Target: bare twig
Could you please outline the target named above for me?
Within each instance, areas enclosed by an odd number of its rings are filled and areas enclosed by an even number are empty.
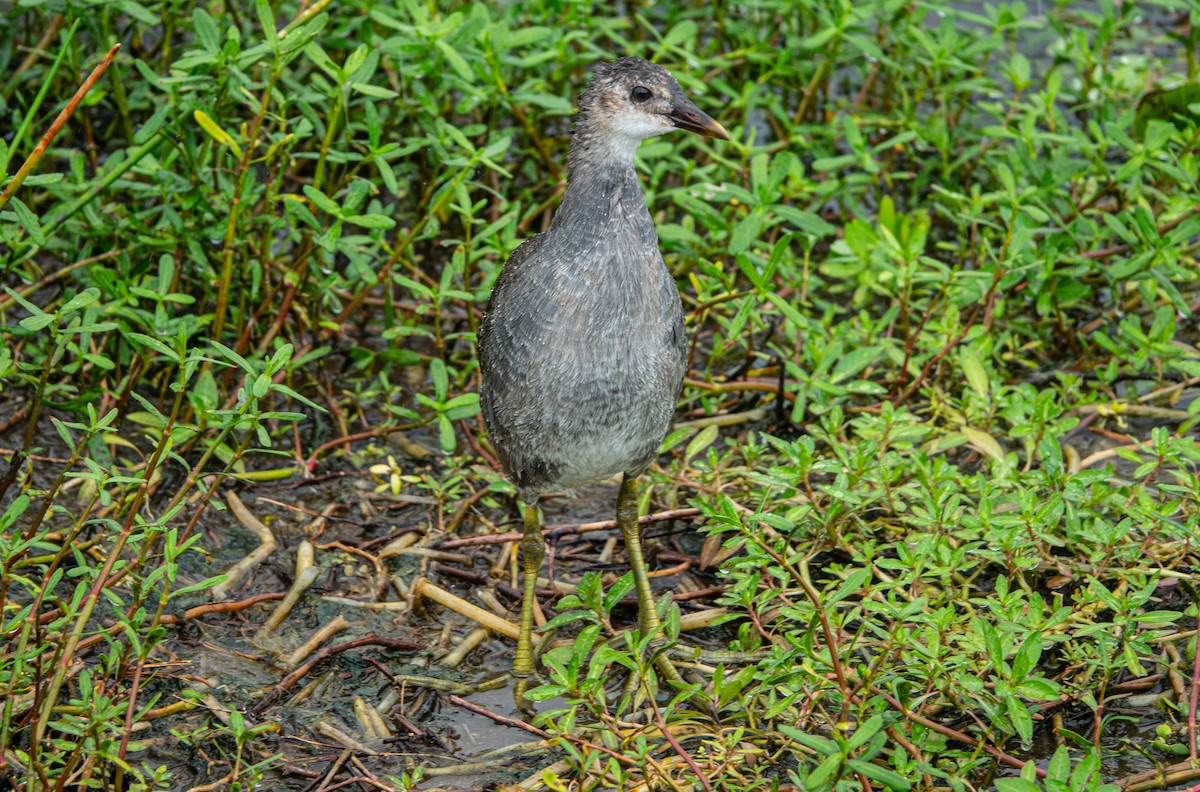
[[[891,706],[910,720],[923,726],[964,744],[972,746],[990,755],[997,760],[1014,768],[1023,769],[1026,762],[1007,754],[1001,750],[974,738],[962,732],[932,720],[908,709],[900,701],[881,689],[873,687],[872,691],[886,699]],[[1046,771],[1038,767],[1036,771],[1039,778],[1046,778]]]
[[[375,635],[369,635],[323,649],[309,660],[283,678],[249,713],[253,717],[257,717],[315,667],[336,654],[364,646],[379,645],[398,650],[413,651],[421,649],[421,645],[407,640],[388,638]]]
[[[491,630],[514,640],[518,638],[519,630],[518,626],[452,594],[422,578],[413,585],[414,596],[424,596],[462,615]]]
[[[303,643],[295,650],[280,660],[285,667],[296,667],[319,646],[335,634],[349,627],[350,623],[339,614],[331,620],[314,632],[310,638]]]
[[[478,627],[460,641],[453,651],[442,658],[441,662],[445,667],[454,668],[460,665],[465,657],[483,643],[491,633],[485,627]]]
[[[543,536],[549,538],[615,529],[618,525],[614,519],[580,524],[547,526],[542,529]],[[440,549],[449,549],[472,546],[498,544],[519,540],[523,534],[519,532],[507,532],[507,533],[447,541],[440,544]],[[638,523],[643,525],[679,519],[689,519],[700,515],[700,510],[696,508],[681,508],[656,513],[640,517]]]
[[[1131,244],[1123,243],[1118,245],[1087,252],[1080,254],[1082,258],[1094,260],[1122,254],[1132,250]],[[1200,204],[1190,208],[1173,220],[1156,228],[1156,233],[1160,236],[1171,231],[1187,219],[1200,212]]]
[[[256,535],[260,542],[259,546],[244,558],[236,563],[225,572],[226,580],[214,586],[211,591],[214,599],[224,599],[235,586],[253,569],[264,562],[276,550],[276,541],[270,529],[249,511],[235,493],[226,493],[226,501],[230,510],[242,525]]]
[[[97,66],[92,71],[56,118],[0,196],[0,209],[2,209],[19,188],[25,179],[34,169],[56,136],[73,114],[80,102],[110,65],[121,45],[117,42],[108,52]]]
[[[300,543],[297,551],[296,570],[292,586],[259,631],[259,637],[264,637],[277,629],[293,608],[301,595],[317,578],[320,573],[320,569],[314,565],[314,550],[311,542],[305,540]]]
[[[468,701],[456,695],[449,695],[448,700],[456,706],[489,719],[501,725],[519,729],[547,740],[552,739],[552,735],[530,724],[520,720],[500,715],[481,706]]]

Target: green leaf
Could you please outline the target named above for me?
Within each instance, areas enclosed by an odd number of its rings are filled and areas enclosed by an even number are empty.
[[[473,407],[479,405],[479,394],[476,392],[470,392],[461,394],[449,400],[442,405],[443,409],[448,410],[466,407]]]
[[[397,92],[383,87],[361,82],[355,82],[350,84],[350,88],[358,93],[375,98],[384,99],[396,99],[401,95]]]
[[[835,780],[835,773],[842,765],[844,757],[839,754],[829,756],[811,772],[806,780],[806,784],[808,789],[821,786],[828,781]]]
[[[994,669],[999,670],[1004,666],[1004,654],[1000,638],[994,627],[988,621],[976,620],[977,630],[983,638],[988,657]]]
[[[882,359],[882,348],[874,346],[856,348],[847,354],[839,360],[832,373],[830,381],[834,383],[840,383],[859,373],[866,368]]]
[[[222,575],[213,577],[188,585],[172,590],[167,599],[172,599],[195,592],[202,591],[210,588],[225,580],[226,576]]]
[[[859,568],[850,572],[832,596],[822,602],[828,607],[842,601],[853,594],[859,591],[868,584],[872,576],[870,568]]]
[[[342,209],[335,201],[311,185],[303,185],[303,193],[321,210],[338,218],[342,218]]]
[[[1095,753],[1088,753],[1076,766],[1070,776],[1070,785],[1073,790],[1094,790],[1093,779],[1098,782],[1101,766],[1099,758]]]
[[[220,49],[220,32],[214,20],[202,6],[197,6],[192,13],[192,20],[195,39],[203,49],[213,52]]]
[[[245,372],[249,375],[255,375],[255,370],[248,361],[234,350],[215,340],[210,341],[212,346],[221,356],[234,363]]]
[[[67,332],[77,334],[108,332],[117,328],[117,324],[113,322],[98,322],[87,324],[71,324],[65,328]]]
[[[784,298],[773,292],[769,292],[765,295],[767,300],[776,306],[784,316],[787,319],[798,329],[806,329],[809,323],[805,319],[802,314]]]
[[[40,314],[23,318],[19,323],[21,327],[31,331],[36,331],[42,329],[55,322],[57,318],[55,314]]]
[[[1056,699],[1059,695],[1059,688],[1057,684],[1045,679],[1036,677],[1026,679],[1014,687],[1017,692],[1027,698],[1045,701]]]
[[[886,767],[865,760],[853,759],[847,762],[847,769],[856,773],[860,773],[870,779],[885,785],[890,789],[901,790],[911,790],[911,783],[901,775]]]
[[[133,332],[128,332],[125,337],[137,345],[150,348],[178,364],[179,358],[175,350],[157,339],[144,334]]]
[[[688,42],[694,42],[698,36],[699,30],[697,23],[691,20],[685,19],[675,24],[663,39],[663,45],[668,47],[682,45]]]
[[[1183,617],[1183,613],[1176,611],[1167,611],[1152,611],[1139,614],[1135,617],[1136,623],[1144,625],[1157,625],[1174,623]]]
[[[995,787],[998,792],[1044,792],[1037,783],[1028,781],[1018,778],[1000,778],[995,780]]]
[[[96,302],[100,296],[100,290],[95,287],[90,287],[77,294],[66,303],[59,310],[60,315],[65,315],[81,309]]]
[[[884,727],[883,718],[879,715],[875,715],[857,727],[847,743],[848,748],[853,751],[864,745],[877,733]]]
[[[453,425],[449,419],[443,414],[439,414],[438,418],[439,438],[439,444],[442,450],[447,453],[453,452],[457,444],[456,437]]]
[[[836,756],[839,760],[842,756],[840,747],[837,742],[816,735],[812,735],[785,724],[780,724],[778,728],[781,733],[793,740],[815,751],[819,754],[829,756]]]
[[[719,430],[717,426],[713,425],[703,428],[689,443],[684,455],[685,464],[705,449],[716,441],[719,435]]]
[[[986,372],[979,358],[971,347],[963,346],[959,352],[960,364],[969,385],[980,397],[987,399],[989,395],[990,385]]]
[[[836,232],[836,228],[812,212],[802,211],[793,207],[782,204],[776,204],[771,207],[772,212],[790,223],[800,231],[818,238],[829,236]]]
[[[153,13],[140,3],[135,0],[120,0],[117,4],[117,8],[123,13],[147,26],[158,26],[161,21],[159,17]]]
[[[509,49],[526,47],[539,42],[553,34],[552,30],[547,27],[530,26],[501,36],[493,36],[494,48],[499,52]]]
[[[35,316],[44,315],[45,312],[39,307],[29,301],[18,292],[5,285],[4,290],[14,301],[31,314]]]
[[[631,572],[625,574],[614,583],[610,587],[603,600],[603,610],[605,614],[611,613],[612,609],[628,594],[633,591],[635,583]]]
[[[29,235],[30,239],[39,247],[45,245],[46,239],[39,221],[32,211],[19,199],[14,196],[10,199],[10,204],[16,215],[19,223]]]
[[[13,501],[0,516],[0,532],[8,531],[23,514],[27,509],[30,503],[30,498],[26,493],[22,492]]]
[[[367,214],[365,215],[352,215],[345,218],[346,222],[365,228],[376,229],[389,229],[395,226],[395,221],[389,217],[379,214]]]
[[[764,273],[759,270],[750,256],[744,253],[738,253],[735,258],[738,268],[757,289],[762,289],[765,285]]]
[[[477,393],[468,393],[455,398],[443,405],[442,410],[447,419],[453,421],[465,419],[479,414],[480,408]]]
[[[1070,753],[1068,749],[1065,745],[1059,745],[1047,766],[1047,781],[1065,784],[1069,781],[1071,764]]]
[[[239,160],[243,156],[240,147],[235,140],[202,110],[195,110],[193,116],[203,130],[219,144],[229,149]]]
[[[51,416],[51,423],[66,447],[72,451],[76,451],[76,446],[68,426],[56,417]]]
[[[766,218],[766,210],[761,207],[757,207],[736,225],[731,235],[728,250],[731,255],[735,255],[748,249],[753,241],[758,238]]]
[[[1017,696],[1007,696],[1004,701],[1010,719],[1022,743],[1028,743],[1032,738],[1033,721],[1023,702]]]
[[[458,51],[443,39],[438,39],[435,43],[438,49],[454,71],[463,79],[468,82],[473,82],[475,78],[475,74],[471,67]]]
[[[532,701],[543,701],[563,697],[569,692],[565,686],[547,684],[531,689],[526,693],[526,697]]]
[[[277,29],[275,23],[275,16],[270,4],[269,0],[256,0],[255,6],[258,19],[261,27],[268,41],[272,46],[276,46],[278,42]]]
[[[429,369],[435,395],[438,402],[444,401],[448,393],[449,385],[448,373],[445,362],[440,358],[435,357],[431,359]]]
[[[960,430],[962,434],[974,448],[995,461],[1002,462],[1004,458],[1004,451],[998,442],[988,433],[978,429],[964,426]]]
[[[1012,666],[1013,679],[1014,683],[1020,683],[1034,667],[1040,658],[1043,648],[1041,632],[1034,629],[1026,638],[1019,649],[1014,659]]]

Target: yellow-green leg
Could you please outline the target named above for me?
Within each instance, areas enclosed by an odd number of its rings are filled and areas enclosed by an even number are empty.
[[[524,513],[524,533],[521,545],[523,568],[523,595],[517,647],[512,670],[514,681],[514,698],[517,708],[527,712],[532,711],[532,705],[525,695],[533,668],[533,654],[532,633],[535,604],[537,578],[545,552],[538,511],[536,505],[526,505]]]
[[[626,552],[634,579],[638,603],[638,626],[642,636],[655,636],[650,644],[658,649],[664,641],[658,634],[661,627],[640,542],[640,528],[637,515],[637,479],[625,475],[622,481],[617,502],[617,521],[626,546]],[[670,681],[683,681],[665,652],[656,652],[655,662],[662,676]]]

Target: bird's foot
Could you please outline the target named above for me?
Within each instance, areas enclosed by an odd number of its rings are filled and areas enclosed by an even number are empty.
[[[516,708],[527,720],[531,719],[535,714],[534,702],[527,697],[527,693],[530,688],[541,684],[545,681],[543,677],[535,671],[528,674],[512,674],[514,702]]]

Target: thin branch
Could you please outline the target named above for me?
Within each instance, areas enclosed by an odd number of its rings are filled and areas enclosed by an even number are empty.
[[[2,209],[19,188],[25,179],[34,169],[56,136],[73,114],[80,102],[110,65],[121,45],[117,42],[108,52],[97,66],[92,71],[53,122],[47,131],[0,196],[0,209]]]

